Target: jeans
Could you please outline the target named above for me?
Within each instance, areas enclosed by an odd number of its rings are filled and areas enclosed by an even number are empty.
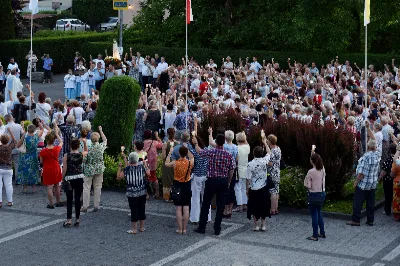
[[[141,87],[143,93],[145,90],[145,88],[144,90],[145,86],[143,82],[143,79],[142,72],[139,72],[139,83]]]
[[[88,208],[90,204],[90,193],[92,184],[93,184],[94,190],[94,200],[93,202],[94,208],[98,208],[100,203],[100,199],[102,186],[103,178],[103,174],[99,174],[87,177],[84,178],[83,191],[83,208]]]
[[[144,220],[146,219],[145,210],[146,199],[146,195],[142,195],[144,196],[134,197],[128,197],[129,206],[131,211],[131,222],[135,222]]]
[[[75,204],[75,219],[79,219],[80,215],[81,203],[80,199],[82,194],[83,186],[83,179],[81,178],[77,178],[79,179],[74,179],[69,181],[71,185],[72,189],[72,190],[66,192],[67,200],[67,219],[71,219],[72,217],[72,204],[74,198]]]
[[[199,225],[199,230],[205,230],[208,219],[209,208],[211,204],[212,199],[216,194],[216,200],[217,210],[214,225],[214,229],[216,232],[220,232],[221,228],[222,217],[225,205],[225,201],[226,195],[228,191],[228,178],[210,179],[210,178],[205,181],[205,190],[202,204],[201,209]]]
[[[367,221],[367,222],[372,223],[374,222],[374,217],[375,195],[375,189],[369,190],[363,190],[358,187],[357,186],[354,194],[353,205],[353,210],[352,221],[358,223],[360,223],[361,216],[361,212],[364,201],[366,201]]]
[[[3,183],[5,188],[7,200],[8,203],[12,203],[13,201],[13,189],[12,182],[13,170],[11,169],[8,170],[4,169],[0,169],[0,204],[2,201],[2,193]]]
[[[190,222],[199,222],[201,201],[203,200],[204,194],[204,190],[205,186],[206,176],[198,176],[193,174],[192,176],[191,187],[192,194],[191,201]],[[208,214],[208,221],[211,221],[211,206],[210,206]]]
[[[51,81],[52,77],[52,73],[51,70],[48,70],[44,69],[44,81]]]
[[[320,230],[320,234],[325,236],[324,223],[321,212],[322,206],[311,204],[309,204],[309,208],[312,220],[313,233],[313,237],[316,238],[318,238],[318,227]]]
[[[392,203],[393,199],[393,180],[391,179],[387,180],[383,180],[383,186],[385,198],[385,201],[384,210],[386,214],[391,214]]]
[[[239,181],[235,184],[234,188],[236,199],[237,205],[241,206],[242,205],[246,205],[248,200],[246,192],[246,179],[244,178],[239,178]]]

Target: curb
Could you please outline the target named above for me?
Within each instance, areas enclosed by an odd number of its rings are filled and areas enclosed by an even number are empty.
[[[352,214],[339,213],[322,211],[322,213],[323,217],[341,220],[345,220],[347,221],[352,219]],[[306,209],[298,209],[287,207],[280,207],[279,210],[285,213],[293,213],[305,215],[310,215],[308,210]],[[374,210],[377,210],[384,206],[384,200],[379,200],[375,205]],[[363,209],[361,213],[361,218],[365,218],[367,214],[365,209]]]

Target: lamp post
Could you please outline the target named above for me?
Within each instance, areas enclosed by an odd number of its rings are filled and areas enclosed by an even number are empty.
[[[122,47],[123,39],[123,10],[119,10],[119,47]]]

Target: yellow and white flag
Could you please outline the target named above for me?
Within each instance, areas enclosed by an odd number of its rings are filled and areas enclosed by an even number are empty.
[[[370,0],[365,0],[364,18],[364,26],[367,26],[370,22]]]

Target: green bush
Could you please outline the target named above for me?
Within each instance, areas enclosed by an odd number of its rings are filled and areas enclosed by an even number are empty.
[[[287,207],[296,208],[303,208],[307,207],[307,191],[304,185],[304,181],[306,174],[306,170],[299,167],[289,168],[285,169],[280,172],[280,184],[279,188],[280,188],[279,198],[280,204]]]
[[[116,37],[114,33],[94,33],[74,36],[39,38],[33,38],[33,52],[39,57],[46,53],[50,54],[54,62],[53,71],[55,73],[66,73],[68,69],[73,67],[73,61],[76,51],[82,52],[81,51],[84,44],[91,41],[106,41],[111,44],[113,39]],[[17,62],[24,76],[26,72],[27,64],[25,57],[28,53],[30,49],[30,39],[25,39],[23,40],[16,40],[0,41],[0,62],[7,66],[10,58],[12,55]],[[40,71],[43,65],[41,60],[38,61],[38,70]],[[84,55],[88,61],[89,53]]]
[[[252,56],[257,56],[260,63],[264,60],[269,63],[272,58],[279,63],[281,68],[288,69],[287,60],[289,57],[292,62],[297,61],[305,64],[307,63],[316,62],[319,67],[323,64],[325,65],[335,58],[337,54],[325,52],[304,53],[298,52],[280,52],[256,50],[240,50],[228,49],[220,50],[197,48],[189,48],[188,56],[194,58],[199,64],[204,65],[211,57],[219,67],[222,62],[222,58],[231,57],[233,62],[237,64],[240,58],[244,61],[247,56],[251,60]],[[129,37],[138,40],[130,43],[124,40],[124,51],[128,51],[131,46],[134,53],[139,50],[142,55],[149,55],[153,56],[157,53],[161,56],[165,56],[168,63],[181,64],[185,53],[185,48],[160,47],[144,45],[139,43],[140,39],[138,30],[137,32],[138,37]],[[382,70],[385,64],[390,64],[392,58],[400,59],[400,55],[376,54],[368,54],[368,63],[376,65],[376,68]],[[95,54],[98,53],[103,53],[105,49],[111,51],[112,47],[112,42],[90,42],[85,44],[82,51],[85,55],[89,53]],[[348,60],[352,63],[356,62],[359,66],[363,66],[364,58],[364,54],[360,53],[349,53],[347,54],[338,54],[340,61]],[[131,28],[127,30],[135,31]]]
[[[94,121],[95,128],[101,125],[108,140],[108,150],[109,154],[115,156],[119,154],[121,150],[120,147],[125,146],[126,150],[130,150],[135,123],[136,111],[137,108],[141,90],[139,84],[128,76],[119,76],[106,80],[101,89],[99,106]]]
[[[93,27],[100,23],[105,21],[109,17],[118,16],[118,12],[115,10],[113,10],[113,0],[74,0],[72,6],[73,12],[79,19]]]
[[[15,34],[13,22],[13,17],[12,12],[11,1],[9,0],[0,0],[0,5],[2,8],[0,19],[0,40],[7,40],[15,38]]]
[[[103,187],[108,188],[114,188],[125,187],[125,181],[123,180],[118,180],[116,179],[117,175],[118,167],[119,162],[122,162],[122,160],[119,156],[119,159],[114,159],[116,158],[105,153],[104,158],[105,170],[103,174]]]

